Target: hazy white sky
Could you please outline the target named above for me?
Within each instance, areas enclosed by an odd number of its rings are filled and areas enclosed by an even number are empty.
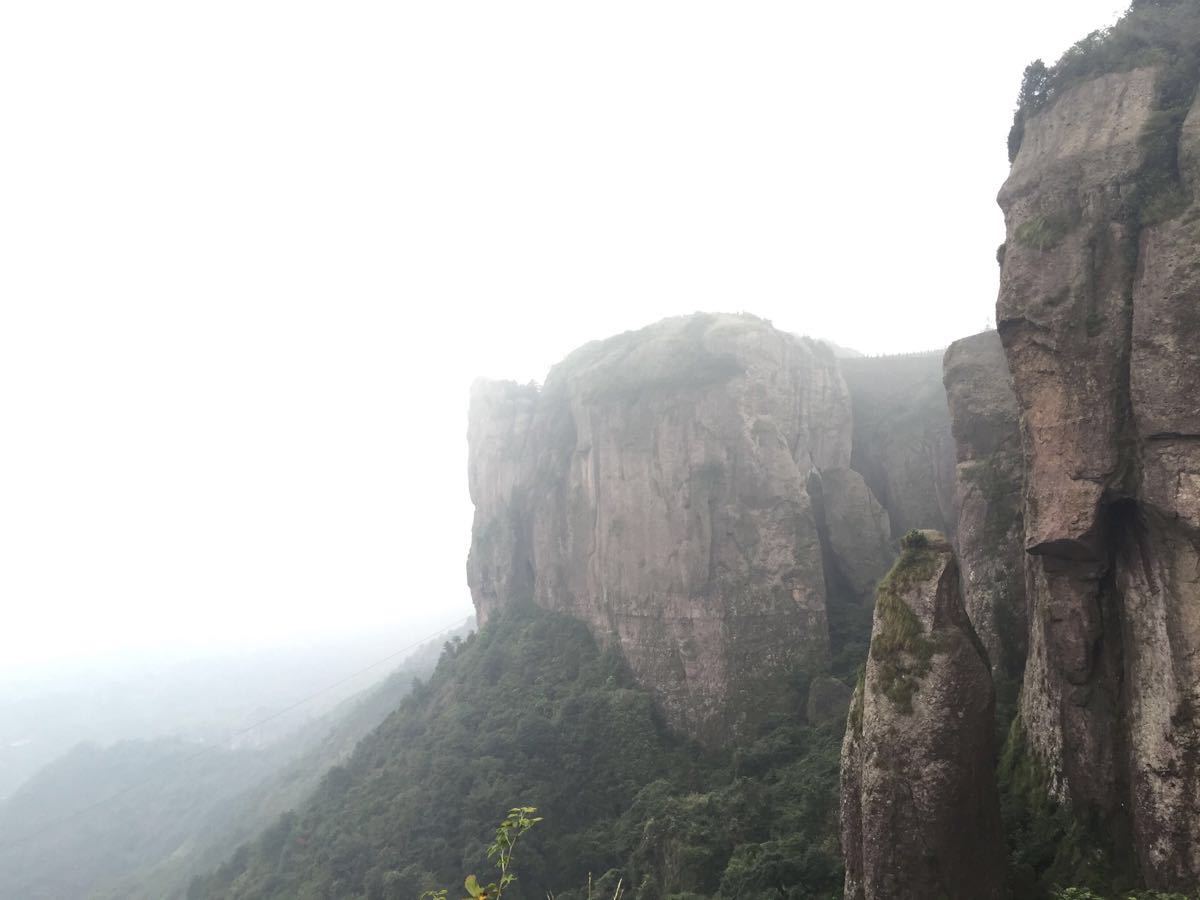
[[[1002,224],[993,199],[1006,171],[1005,138],[1022,68],[1116,18],[1116,0],[1009,0],[1005,3],[549,2],[38,2],[0,7],[0,666],[147,646],[264,641],[397,620],[419,610],[426,621],[454,623],[470,608],[463,575],[471,515],[465,476],[466,392],[475,375],[541,379],[549,365],[582,342],[694,309],[754,311],[783,327],[873,352],[928,349],[981,329],[991,318]]]

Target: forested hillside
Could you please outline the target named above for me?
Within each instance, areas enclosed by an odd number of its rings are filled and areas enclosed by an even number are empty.
[[[123,741],[109,745],[83,744],[45,768],[0,806],[0,897],[57,900],[90,897],[100,900],[162,900],[183,895],[192,877],[221,863],[238,845],[308,798],[328,769],[351,752],[357,742],[399,705],[417,678],[427,678],[436,667],[441,641],[417,649],[391,676],[364,692],[348,699],[294,733],[265,747],[236,748],[177,738]]]
[[[767,892],[796,897],[832,897],[843,880],[836,836],[838,751],[842,724],[807,725],[799,714],[777,718],[737,750],[707,751],[668,732],[647,692],[636,687],[619,655],[599,648],[584,624],[564,615],[519,604],[498,617],[486,629],[447,650],[430,682],[418,688],[384,724],[360,744],[348,761],[330,772],[306,807],[287,815],[213,874],[192,884],[190,899],[362,897],[378,900],[414,897],[426,888],[460,884],[463,871],[488,871],[485,849],[496,820],[516,802],[536,806],[546,821],[525,840],[517,892],[522,897],[581,896],[590,875],[609,890],[619,877],[637,897],[717,893],[747,896]]]

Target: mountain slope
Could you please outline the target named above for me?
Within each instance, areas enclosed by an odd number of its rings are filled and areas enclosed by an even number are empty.
[[[648,693],[637,688],[619,655],[599,648],[583,623],[562,614],[517,604],[498,614],[480,634],[444,656],[435,676],[327,776],[313,799],[294,815],[288,815],[216,872],[192,885],[189,898],[408,897],[429,886],[458,884],[464,871],[487,872],[484,846],[494,820],[515,803],[536,805],[546,822],[530,835],[521,862],[520,896],[570,896],[593,876],[619,878],[640,898],[684,892],[714,894],[726,883],[735,892],[782,886],[795,897],[827,897],[841,882],[835,831],[839,726],[804,726],[797,716],[784,717],[737,751],[712,752],[670,734]]]
[[[45,768],[0,806],[0,897],[58,900],[92,897],[101,900],[162,900],[183,895],[192,876],[215,866],[243,842],[310,795],[326,771],[351,751],[356,743],[390,713],[409,692],[414,680],[432,673],[441,645],[437,643],[420,648],[384,681],[341,704],[292,734],[265,747],[236,748],[174,738],[117,742],[105,747],[85,743]]]

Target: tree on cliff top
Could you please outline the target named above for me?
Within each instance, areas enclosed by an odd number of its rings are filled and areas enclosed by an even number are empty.
[[[1197,80],[1195,75],[1200,57],[1200,4],[1193,0],[1135,0],[1120,20],[1111,27],[1095,31],[1069,48],[1053,66],[1047,67],[1042,60],[1034,60],[1024,72],[1009,140],[1009,161],[1014,161],[1023,141],[1025,122],[1032,116],[1051,105],[1069,88],[1089,78],[1149,65],[1158,65],[1167,70],[1185,70],[1188,76],[1180,79],[1177,71],[1172,76],[1172,80],[1188,82],[1188,103]]]

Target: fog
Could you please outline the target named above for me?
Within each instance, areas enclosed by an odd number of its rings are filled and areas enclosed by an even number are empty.
[[[7,3],[0,19],[0,356],[0,666],[5,673],[152,653],[159,660],[397,628],[434,631],[471,611],[463,572],[472,512],[465,481],[468,384],[478,375],[541,380],[552,363],[583,342],[695,309],[756,312],[781,327],[873,353],[931,349],[986,327],[992,315],[1002,223],[993,199],[1006,171],[1005,139],[1023,65],[1116,18],[1110,0],[991,4],[605,3]]]

